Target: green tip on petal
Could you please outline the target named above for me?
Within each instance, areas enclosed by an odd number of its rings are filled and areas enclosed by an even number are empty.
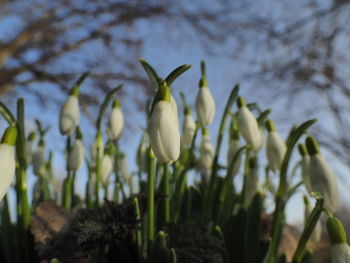
[[[309,205],[309,203],[310,203],[308,198],[305,194],[303,198],[304,199],[304,203],[305,205]]]
[[[191,115],[191,110],[189,106],[186,106],[184,110],[184,115]]]
[[[303,144],[299,144],[298,147],[299,152],[302,157],[303,155],[303,157],[308,155],[308,152],[306,146]]]
[[[269,131],[267,132],[271,132],[276,130],[274,122],[271,120],[269,119],[267,120],[265,125],[267,130]]]
[[[113,101],[112,108],[121,108],[121,105],[119,100],[117,99],[116,99]]]
[[[27,140],[33,142],[35,140],[36,134],[33,130],[32,132],[30,132],[27,138]]]
[[[347,239],[345,230],[343,225],[339,219],[335,217],[330,217],[327,221],[327,226],[328,234],[330,241],[332,245],[337,244],[347,243]]]
[[[160,87],[157,92],[157,100],[160,101],[160,100],[170,102],[170,89],[168,85],[167,85],[165,81],[162,81]]]
[[[246,102],[245,101],[242,97],[238,97],[237,100],[237,104],[238,108],[240,108],[246,106]]]
[[[70,90],[69,95],[78,97],[79,95],[79,86],[75,86]]]
[[[314,155],[318,154],[320,153],[318,144],[314,137],[310,136],[306,138],[306,144],[305,142],[307,150],[311,156]]]
[[[208,135],[209,133],[208,129],[204,127],[203,129],[202,127],[202,135]]]
[[[81,140],[82,140],[83,136],[80,127],[79,129],[79,125],[76,129],[76,139]]]
[[[199,82],[199,88],[207,88],[208,86],[208,85],[207,81],[205,77],[202,77]]]
[[[5,131],[2,137],[1,144],[15,145],[16,144],[17,136],[17,128],[14,126],[9,126]]]

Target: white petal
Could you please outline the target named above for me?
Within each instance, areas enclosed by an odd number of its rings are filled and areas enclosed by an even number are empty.
[[[348,246],[349,245],[344,243],[342,244],[338,244],[332,245],[331,249],[332,259],[332,263],[349,263],[350,261],[350,247]]]
[[[336,211],[339,199],[339,192],[336,177],[326,161],[321,154],[317,154],[310,157],[309,173],[311,186],[312,191],[318,192],[324,196],[325,202],[324,206],[332,212]]]
[[[32,157],[33,171],[35,175],[39,176],[44,172],[45,164],[45,157],[44,148],[43,146],[39,146],[35,152],[34,152]]]
[[[68,167],[70,170],[77,171],[81,166],[83,162],[84,158],[84,149],[82,141],[79,139],[77,139],[74,143],[72,149],[69,154],[68,163]]]
[[[105,154],[102,158],[101,167],[102,165],[102,178],[103,182],[107,182],[108,178],[112,172],[113,170],[113,159],[111,155]]]
[[[238,116],[238,126],[240,134],[241,134],[248,144],[251,144],[255,150],[256,151],[257,151],[261,148],[262,144],[262,134],[258,126],[257,120],[256,119],[249,109],[245,106],[244,106],[239,109]]]
[[[286,152],[287,148],[284,142],[277,131],[272,131],[268,133],[267,142],[266,152],[269,164],[269,168],[274,171],[279,170],[280,170],[283,160],[284,156]]]
[[[310,157],[307,155],[306,155],[302,157],[301,164],[302,176],[305,187],[310,194],[311,194],[312,191],[311,186],[309,174]]]
[[[200,88],[196,98],[196,107],[197,117],[200,124],[203,127],[211,124],[214,118],[215,114],[215,102],[213,97],[208,87],[203,87],[201,88]]]
[[[0,201],[1,201],[6,193],[12,182],[14,178],[15,168],[15,147],[7,144],[1,144],[0,147],[0,161],[1,159],[0,166]]]
[[[149,124],[149,133],[150,143],[155,155],[159,161],[165,163],[169,163],[174,161],[178,159],[180,152],[180,136],[177,118],[174,113],[169,102],[163,101],[159,101],[155,106],[152,113]]]
[[[75,130],[76,127],[79,123],[80,119],[79,102],[77,97],[75,96],[69,96],[67,100],[64,104],[61,110],[60,115],[60,130],[61,134],[63,134],[72,135]]]
[[[181,140],[182,147],[185,148],[190,147],[192,143],[193,138],[195,133],[196,127],[195,121],[193,119],[192,115],[188,114],[187,114],[184,119],[183,124],[183,132]]]
[[[111,113],[108,124],[108,134],[110,139],[114,141],[119,139],[122,133],[122,132],[124,125],[124,118],[122,112],[120,108],[113,108],[111,112]]]

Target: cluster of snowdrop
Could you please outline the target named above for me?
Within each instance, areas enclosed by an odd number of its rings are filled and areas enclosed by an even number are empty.
[[[146,238],[151,243],[157,230],[165,224],[178,221],[184,210],[191,211],[188,207],[192,195],[201,197],[206,205],[203,211],[203,221],[223,227],[226,221],[239,216],[241,211],[261,214],[265,195],[271,194],[275,197],[276,205],[271,235],[270,248],[263,262],[271,263],[276,261],[281,228],[278,224],[283,221],[285,205],[298,186],[290,187],[291,178],[288,174],[288,166],[293,147],[313,122],[309,121],[292,130],[287,139],[283,140],[274,123],[268,116],[270,111],[259,112],[259,116],[254,116],[254,108],[238,95],[239,87],[235,87],[232,91],[223,115],[216,145],[213,145],[208,128],[213,122],[216,110],[215,101],[208,86],[205,64],[201,62],[201,76],[195,102],[196,121],[184,94],[181,94],[183,105],[183,119],[181,133],[180,128],[177,103],[173,95],[172,85],[175,79],[190,68],[189,64],[180,66],[163,79],[159,77],[153,68],[146,62],[142,60],[142,65],[150,78],[155,90],[155,95],[147,112],[147,127],[143,132],[136,154],[137,173],[130,173],[126,158],[119,146],[124,126],[124,119],[120,102],[115,95],[120,87],[113,89],[106,97],[101,107],[96,123],[96,136],[90,148],[90,158],[85,158],[86,153],[83,141],[83,134],[79,126],[80,119],[79,98],[80,86],[88,74],[83,75],[72,88],[66,101],[62,106],[59,117],[59,130],[66,139],[66,147],[65,151],[67,175],[64,182],[61,197],[57,202],[69,210],[80,202],[75,193],[75,176],[86,160],[89,173],[86,187],[85,204],[88,208],[101,205],[100,197],[102,191],[108,199],[109,185],[114,184],[113,200],[121,202],[119,192],[126,199],[123,185],[129,185],[131,195],[136,195],[143,189],[142,184],[147,185],[147,203]],[[342,223],[332,215],[338,207],[339,192],[336,176],[322,155],[315,137],[308,136],[304,143],[299,144],[301,178],[307,194],[313,197],[318,193],[317,204],[312,210],[305,195],[305,232],[305,236],[315,242],[320,240],[322,226],[318,219],[322,210],[328,215],[327,227],[332,247],[332,263],[350,262],[350,251]],[[35,192],[39,192],[37,202],[55,198],[51,191],[51,157],[46,159],[45,134],[48,129],[44,129],[38,121],[38,132],[31,132],[23,142],[23,128],[6,115],[10,125],[3,134],[0,146],[0,174],[2,178],[0,186],[0,201],[4,197],[14,178],[16,164],[24,174],[28,166],[32,164],[33,172],[38,178]],[[219,165],[218,161],[227,118],[231,118],[228,134],[227,166]],[[162,188],[163,194],[161,213],[162,220],[155,222],[155,208],[154,197],[155,187]],[[201,173],[202,177],[193,188],[187,186],[187,174],[190,170]],[[265,183],[261,183],[259,154],[265,154],[267,162],[266,167],[267,175]],[[266,187],[270,174],[279,175],[279,185],[271,188]],[[233,180],[241,171],[243,183],[241,193],[236,190]],[[304,246],[295,253],[294,262],[299,262],[304,252]],[[26,154],[24,164],[15,153],[21,153],[24,144]],[[105,112],[110,109],[105,131],[102,122]],[[25,175],[21,185],[26,190]],[[34,149],[36,135],[40,136]],[[200,135],[200,143],[196,145],[196,139]],[[22,143],[17,143],[17,132]],[[113,173],[115,181],[111,181]]]

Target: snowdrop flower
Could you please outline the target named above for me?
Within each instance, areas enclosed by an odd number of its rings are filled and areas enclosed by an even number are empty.
[[[345,230],[340,220],[334,217],[330,217],[327,221],[327,225],[328,235],[331,243],[331,247],[332,263],[346,263],[350,262],[350,248],[348,244],[347,243],[347,238]]]
[[[44,151],[45,145],[43,139],[40,139],[38,147],[35,152],[34,152],[32,157],[33,171],[35,175],[40,176],[44,174],[45,170],[45,149]]]
[[[147,132],[144,132],[144,133],[140,141],[140,143],[137,150],[136,161],[137,164],[140,172],[148,172],[148,150],[149,140]]]
[[[107,183],[109,177],[113,170],[114,164],[114,159],[112,155],[111,156],[110,148],[108,147],[106,147],[101,163],[102,169],[101,174],[102,172],[102,178],[103,182]]]
[[[336,176],[335,175],[324,158],[321,154],[319,150],[318,144],[314,138],[310,136],[306,140],[306,146],[308,151],[310,155],[309,174],[310,182],[312,191],[320,193],[324,198],[324,207],[328,209],[332,212],[336,211],[339,199],[339,193]]]
[[[309,175],[310,156],[309,156],[306,148],[305,145],[301,144],[300,143],[298,147],[301,157],[302,155],[301,164],[301,172],[304,184],[307,191],[311,194],[312,191],[311,186]]]
[[[178,111],[174,112],[174,108],[171,104],[171,100],[170,89],[164,81],[161,86],[158,90],[155,100],[153,104],[153,108],[150,116],[149,123],[148,132],[151,146],[154,153],[158,160],[162,163],[171,163],[177,160],[179,156],[180,152],[180,136],[178,120]]]
[[[60,120],[59,124],[60,128],[60,131],[62,135],[72,135],[76,128],[79,123],[80,119],[79,102],[78,97],[79,93],[79,89],[78,87],[74,87],[71,91],[69,96],[67,100],[62,107],[60,113]]]
[[[244,201],[244,207],[247,208],[250,206],[252,200],[253,200],[255,193],[259,190],[258,183],[257,161],[256,158],[251,158],[249,161],[249,169],[246,175],[245,176],[244,188],[245,192]]]
[[[246,105],[245,101],[240,97],[237,100],[237,102],[239,109],[237,118],[239,131],[247,143],[252,145],[255,151],[257,151],[261,148],[262,144],[262,133],[260,129],[259,128],[257,120],[251,112]]]
[[[287,148],[285,143],[282,139],[279,133],[276,131],[275,126],[272,120],[267,120],[266,125],[268,131],[267,140],[266,153],[268,161],[269,165],[268,163],[269,168],[273,171],[277,171],[281,169],[281,167]]]
[[[8,127],[5,131],[2,138],[0,146],[0,181],[1,179],[0,188],[0,201],[2,200],[11,184],[13,180],[14,176],[16,163],[15,156],[15,146],[17,138],[17,131],[16,127]]]
[[[117,141],[120,137],[121,136],[124,125],[124,119],[123,114],[121,110],[121,106],[119,101],[116,99],[113,103],[111,112],[108,123],[108,128],[107,132],[109,137],[111,141]]]
[[[235,127],[234,127],[231,133],[230,143],[228,152],[227,156],[227,160],[228,166],[230,165],[239,149],[241,148],[239,140],[239,136],[238,129]],[[241,165],[241,157],[240,155],[234,164],[232,170],[232,174],[235,175],[236,175]]]
[[[192,143],[193,138],[196,130],[196,124],[192,116],[190,108],[187,105],[185,108],[185,116],[183,122],[183,131],[181,139],[181,145],[182,149],[185,149],[190,147]]]
[[[206,83],[206,81],[201,81],[199,91],[196,98],[196,102],[195,104],[197,116],[199,122],[202,127],[204,127],[211,124],[214,118],[215,114],[215,102],[213,97]]]
[[[203,128],[202,131],[202,138],[200,146],[200,155],[199,162],[201,167],[207,170],[210,170],[212,166],[213,158],[214,154],[214,150],[212,145],[210,136],[207,128]]]
[[[69,153],[68,158],[68,169],[72,171],[77,171],[81,166],[83,162],[84,158],[84,147],[82,141],[82,136],[81,132],[79,128],[77,128],[76,134],[76,138],[74,143]]]
[[[104,150],[104,148],[102,140],[102,133],[99,131],[97,134],[95,139],[93,143],[90,148],[90,156],[91,158],[90,163],[93,168],[96,164],[96,160],[98,155],[101,158],[103,154]],[[97,153],[97,149],[98,147],[98,151]]]
[[[28,136],[27,138],[26,147],[26,159],[27,157],[26,162],[28,166],[32,161],[33,149],[33,145],[36,135],[35,137],[35,132],[31,132]]]

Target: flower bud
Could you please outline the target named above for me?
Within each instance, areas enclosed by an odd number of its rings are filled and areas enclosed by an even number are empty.
[[[337,208],[339,199],[339,191],[336,177],[332,170],[324,158],[321,154],[319,150],[318,144],[314,138],[310,136],[306,139],[306,143],[307,149],[310,154],[309,174],[311,189],[315,192],[319,192],[323,196],[325,201],[324,206],[332,212],[335,212]]]
[[[232,161],[233,161],[234,157],[240,148],[241,148],[240,143],[238,138],[233,138],[230,143],[229,149],[227,157],[227,161],[228,165],[229,166]],[[238,157],[240,158],[238,158],[233,166],[232,173],[234,175],[236,175],[241,165],[241,156]]]
[[[120,103],[118,100],[115,100],[113,104],[112,109],[108,123],[108,128],[107,132],[110,139],[110,140],[115,141],[117,141],[120,137],[121,136],[124,125],[124,118],[121,110]]]
[[[238,128],[240,133],[247,143],[252,145],[255,151],[257,151],[261,148],[262,144],[262,133],[260,129],[259,128],[257,120],[251,112],[246,105],[244,100],[240,97],[239,97],[237,101],[237,102],[239,109],[237,118],[238,122]]]
[[[81,139],[76,138],[76,139],[69,153],[68,158],[68,169],[72,171],[77,171],[81,166],[83,162],[84,158],[84,147]]]
[[[2,138],[0,146],[0,173],[1,177],[0,190],[0,201],[2,200],[11,184],[13,180],[14,176],[16,163],[15,156],[15,146],[17,138],[17,129],[14,127],[8,127],[5,131]]]
[[[213,97],[208,87],[206,86],[201,86],[197,95],[196,100],[196,104],[195,104],[197,116],[199,122],[202,127],[204,127],[211,124],[214,118],[215,114],[215,102]]]
[[[113,156],[110,153],[107,149],[109,148],[106,148],[103,156],[102,159],[101,163],[102,169],[101,174],[102,172],[102,178],[103,182],[107,182],[109,177],[113,170],[114,164]]]
[[[182,149],[185,149],[190,147],[192,143],[193,138],[196,130],[196,125],[195,121],[194,121],[190,111],[185,115],[183,122],[183,133],[181,139],[181,145]]]
[[[350,262],[350,248],[347,243],[347,239],[345,230],[340,220],[334,217],[330,217],[327,221],[327,226],[328,234],[331,244],[332,263],[346,263]]]
[[[212,166],[213,158],[214,154],[214,150],[212,145],[210,136],[208,132],[207,128],[203,128],[202,131],[202,138],[200,146],[200,155],[199,162],[201,167],[207,170],[210,170]]]
[[[180,136],[178,120],[178,113],[174,111],[174,107],[175,103],[171,104],[170,89],[168,86],[164,85],[158,89],[153,109],[150,116],[149,123],[148,132],[151,146],[154,153],[158,160],[162,163],[171,163],[177,160],[179,156],[180,152]]]
[[[67,100],[62,107],[60,113],[60,121],[59,125],[60,127],[60,131],[62,135],[72,135],[74,132],[76,128],[79,123],[80,119],[79,102],[77,93],[73,93],[73,94],[69,96]]]
[[[267,139],[266,153],[269,165],[268,164],[269,167],[272,171],[276,171],[280,170],[284,157],[285,154],[287,150],[286,144],[285,144],[280,135],[276,130],[274,126],[274,123],[270,120],[268,120],[267,123],[268,134]]]
[[[130,175],[128,167],[127,158],[126,160],[126,155],[123,153],[121,153],[118,160],[118,165],[119,171],[124,181],[124,182],[128,182],[129,180]]]

